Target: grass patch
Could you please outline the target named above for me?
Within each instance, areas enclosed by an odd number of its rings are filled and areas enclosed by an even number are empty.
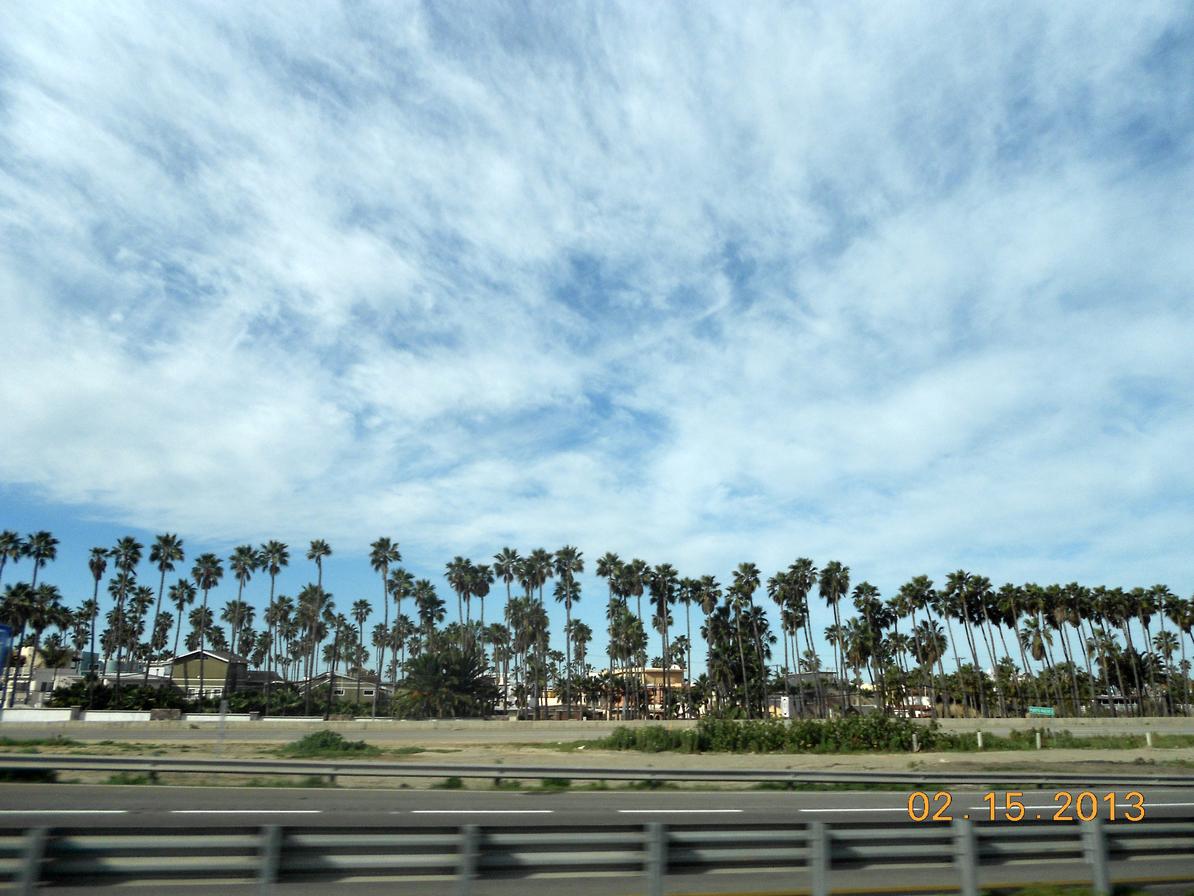
[[[158,778],[156,773],[152,772],[145,774],[140,774],[128,772],[117,772],[109,777],[105,782],[107,785],[154,785],[159,783]]]
[[[431,789],[452,790],[464,789],[464,782],[460,777],[454,776],[449,776],[442,781],[431,784]]]
[[[67,749],[84,746],[84,744],[71,738],[60,735],[55,735],[47,738],[20,738],[0,737],[0,749],[10,752],[33,754],[40,754],[42,746],[57,749]]]
[[[540,781],[540,789],[550,791],[560,791],[569,789],[572,785],[571,779],[563,778],[545,778]]]
[[[380,749],[363,741],[348,741],[336,731],[323,730],[306,736],[276,750],[278,755],[294,758],[339,758],[376,756],[382,753]]]
[[[292,779],[267,779],[255,778],[247,782],[242,786],[249,787],[272,788],[334,788],[338,786],[326,778],[319,776],[307,776],[296,781]]]
[[[522,782],[518,780],[499,778],[494,779],[492,786],[494,790],[503,791],[522,791],[524,788]]]

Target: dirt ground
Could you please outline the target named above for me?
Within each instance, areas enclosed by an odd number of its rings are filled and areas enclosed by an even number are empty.
[[[381,754],[361,757],[360,761],[471,765],[546,766],[622,769],[744,769],[810,771],[899,771],[938,769],[956,772],[1009,771],[1108,774],[1189,774],[1194,785],[1194,747],[1119,749],[1054,749],[972,753],[826,754],[689,754],[599,750],[575,741],[529,744],[510,743],[476,744],[466,737],[453,739],[451,731],[440,731],[426,738],[426,745],[391,746],[380,743]],[[183,742],[105,740],[76,743],[25,745],[11,743],[0,745],[0,752],[39,753],[62,755],[119,755],[143,757],[250,759],[279,759],[278,746],[298,738],[298,733],[283,733],[276,742],[237,740],[230,731],[221,742],[216,732],[196,732],[196,738]],[[342,777],[336,782],[342,786],[377,786],[377,779]],[[109,774],[60,774],[60,780],[105,781]],[[411,786],[429,785],[435,779],[404,779]],[[181,782],[200,783],[198,775],[179,776]],[[221,776],[221,783],[234,783],[229,776]],[[342,761],[357,761],[351,755]]]

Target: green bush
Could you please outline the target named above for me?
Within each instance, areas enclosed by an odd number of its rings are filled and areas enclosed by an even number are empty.
[[[773,719],[757,720],[740,720],[716,718],[700,720],[695,729],[670,730],[661,726],[618,729],[598,743],[604,748],[648,752],[674,751],[692,753],[722,752],[745,753],[776,753],[907,752],[911,750],[913,734],[917,735],[922,750],[939,748],[952,738],[941,733],[936,724],[920,725],[909,720],[878,716],[851,716],[827,721],[813,720],[786,721]]]
[[[322,730],[308,735],[278,749],[280,755],[295,757],[315,757],[338,756],[349,754],[360,756],[376,755],[382,752],[376,747],[368,744],[364,741],[349,741],[337,732],[329,730]]]

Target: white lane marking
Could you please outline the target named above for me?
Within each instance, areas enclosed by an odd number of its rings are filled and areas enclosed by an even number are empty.
[[[616,811],[621,814],[740,814],[745,810],[739,809],[620,809]]]
[[[320,814],[322,810],[309,809],[299,810],[275,809],[254,809],[232,810],[209,810],[200,809],[196,810],[169,810],[171,814],[243,814],[247,815],[268,814]]]
[[[1189,807],[1194,806],[1194,802],[1146,802],[1143,804],[1146,808],[1157,807]]]
[[[471,810],[411,810],[411,814],[456,815],[490,814],[511,815],[534,814],[553,814],[554,810],[537,809],[521,810],[492,810],[475,809]],[[404,814],[400,811],[394,811],[389,814]]]
[[[120,809],[17,809],[13,810],[0,810],[0,814],[9,815],[50,814],[67,815],[110,814],[127,814],[128,810]]]
[[[899,812],[908,813],[907,806],[903,807],[846,808],[804,808],[797,810],[804,813],[822,812]]]

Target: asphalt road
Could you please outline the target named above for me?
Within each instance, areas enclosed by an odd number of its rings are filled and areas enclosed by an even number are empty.
[[[262,788],[25,784],[0,784],[0,828],[59,827],[206,827],[278,824],[372,827],[393,826],[453,827],[469,823],[497,826],[536,824],[585,825],[628,825],[655,821],[673,824],[754,824],[781,825],[812,820],[880,823],[909,821],[907,792],[632,791],[491,792],[398,789]],[[1144,812],[1148,819],[1194,815],[1194,789],[1143,788]],[[1049,823],[1064,800],[1055,789],[1025,791],[1021,799],[1026,808],[1025,823]],[[982,791],[953,791],[948,814],[983,821],[991,812]],[[1121,790],[1115,792],[1121,814],[1136,803]],[[1101,817],[1106,819],[1105,789],[1091,789],[1099,799]],[[1005,791],[997,791],[996,803],[1002,808]],[[942,805],[943,799],[935,800],[933,810]]]
[[[242,831],[251,838],[253,828],[269,825],[330,829],[422,828],[426,832],[454,830],[467,823],[492,828],[637,826],[662,821],[672,830],[771,827],[821,820],[838,826],[855,823],[910,828],[907,792],[636,791],[489,792],[394,789],[326,789],[22,784],[0,784],[0,837],[14,837],[34,827],[82,830],[124,828],[145,832],[168,829]],[[859,892],[940,892],[958,884],[947,847],[930,861],[909,858],[883,867],[834,869],[834,884]],[[564,892],[574,896],[627,896],[646,892],[641,873],[594,873],[557,878],[545,873],[511,879],[485,879],[474,882],[468,896],[537,896]],[[668,875],[667,894],[806,893],[811,882],[805,868],[776,868]],[[283,882],[272,889],[273,894],[324,894],[329,887],[358,896],[386,893],[455,896],[463,892],[451,875]],[[1087,882],[1090,870],[1077,853],[1070,859],[1045,866],[1008,864],[983,870],[982,886]],[[140,880],[130,890],[237,896],[260,892],[254,884],[199,875],[187,879]],[[1113,863],[1113,880],[1189,878],[1190,857],[1164,855],[1144,861]],[[1143,809],[1148,819],[1194,817],[1194,788],[1143,788]],[[1046,829],[1059,802],[1054,790],[1032,790],[1022,795],[1027,817],[1022,824]],[[984,820],[989,810],[982,791],[952,791],[950,813]],[[98,880],[84,886],[56,885],[55,893],[94,893]],[[1116,791],[1121,812],[1135,802],[1125,791]],[[1188,883],[1154,891],[1177,894],[1189,892]],[[1093,789],[1105,816],[1104,789]]]

